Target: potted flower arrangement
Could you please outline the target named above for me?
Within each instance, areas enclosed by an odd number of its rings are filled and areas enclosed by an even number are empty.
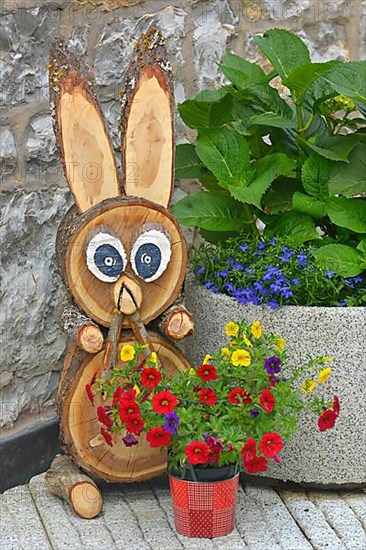
[[[302,365],[310,344],[316,354],[329,354],[334,358],[332,384],[333,394],[343,390],[346,412],[332,441],[314,436],[307,419],[301,418],[302,437],[294,437],[286,449],[286,460],[277,468],[269,467],[266,473],[270,477],[325,486],[343,486],[366,483],[363,455],[364,427],[366,420],[363,392],[363,373],[359,366],[364,363],[366,341],[364,337],[366,293],[366,184],[363,160],[365,153],[365,62],[344,63],[337,60],[313,64],[306,44],[299,37],[283,29],[273,29],[253,38],[265,59],[264,63],[253,63],[231,53],[225,54],[219,69],[228,81],[215,91],[204,90],[194,99],[187,100],[178,107],[185,124],[198,132],[194,143],[178,145],[176,155],[176,178],[198,180],[203,187],[175,204],[174,212],[181,224],[197,228],[206,242],[193,253],[194,279],[186,283],[186,303],[196,320],[196,332],[185,344],[186,354],[192,363],[198,360],[203,345],[215,350],[220,327],[234,316],[252,321],[259,319],[268,331],[281,331],[288,344],[288,352],[294,365]]]
[[[159,364],[157,355],[144,344],[123,344],[120,351],[120,360],[107,380],[100,378],[87,388],[92,397],[100,393],[108,404],[98,406],[97,413],[101,426],[100,431],[108,444],[112,445],[120,438],[126,446],[134,446],[146,439],[150,446],[167,452],[167,462],[177,531],[182,534],[197,537],[212,537],[225,535],[233,529],[236,494],[240,470],[253,474],[266,471],[270,462],[277,464],[281,462],[281,454],[286,441],[298,430],[298,415],[302,410],[315,413],[319,430],[323,432],[334,426],[340,410],[339,400],[336,395],[330,401],[314,394],[316,386],[325,382],[331,371],[328,357],[309,358],[299,370],[288,363],[284,340],[274,333],[265,334],[259,321],[249,324],[230,321],[225,328],[225,334],[229,339],[225,346],[212,356],[207,355],[201,365],[168,378]]]

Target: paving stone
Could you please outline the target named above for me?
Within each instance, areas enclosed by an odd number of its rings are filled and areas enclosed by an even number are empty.
[[[288,491],[278,491],[287,507],[313,546],[317,550],[322,550],[326,549],[333,550],[344,550],[344,546],[336,534],[331,528],[322,512],[318,509],[314,503],[304,497],[304,492]]]
[[[14,530],[17,534],[19,541],[18,548],[22,548],[36,550],[47,550],[51,548],[48,538],[29,489],[27,485],[22,485],[11,489],[7,491],[2,498],[4,505],[7,509],[9,514],[9,519]],[[1,524],[4,525],[4,519],[1,515]],[[8,546],[4,545],[3,550],[8,550]]]
[[[307,495],[311,500],[324,515],[330,525],[334,530],[343,543],[346,548],[350,550],[358,550],[362,548],[366,549],[366,534],[360,522],[355,514],[345,501],[341,500],[337,495],[322,491],[324,492],[311,492]]]
[[[342,498],[346,501],[357,517],[365,530],[366,530],[366,493],[341,493]]]
[[[236,526],[242,538],[250,549],[255,550],[278,550],[281,548],[275,540],[274,534],[268,523],[263,517],[261,513],[260,508],[252,498],[246,493],[242,487],[239,487],[237,508],[236,513]]]
[[[281,499],[274,489],[267,487],[257,487],[253,485],[247,485],[245,489],[246,494],[256,503],[260,510],[263,517],[271,527],[274,533],[276,542],[286,550],[311,550],[312,546],[306,539],[304,535]],[[304,497],[306,498],[305,492]]]
[[[3,497],[1,497],[0,504],[0,516],[1,520],[0,541],[0,548],[8,550],[18,550],[22,548],[14,523],[13,518],[6,505]]]

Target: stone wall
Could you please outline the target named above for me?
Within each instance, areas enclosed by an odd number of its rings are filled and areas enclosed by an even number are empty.
[[[160,27],[166,36],[169,54],[175,76],[175,92],[177,103],[192,96],[203,87],[214,87],[219,80],[217,64],[227,48],[254,60],[260,58],[252,40],[252,35],[273,27],[281,27],[296,31],[308,44],[314,60],[333,58],[351,60],[363,58],[362,45],[365,40],[365,2],[361,0],[181,0],[154,0],[143,2],[132,0],[12,0],[4,2],[0,36],[2,51],[1,75],[2,79],[0,144],[2,192],[2,301],[1,318],[3,334],[0,381],[2,410],[1,425],[7,429],[18,427],[31,412],[41,419],[52,402],[66,340],[57,326],[53,313],[65,292],[56,271],[54,244],[57,227],[71,200],[60,166],[49,112],[47,79],[48,47],[54,36],[63,35],[77,54],[85,54],[94,70],[97,92],[109,125],[117,157],[119,153],[118,119],[119,115],[118,91],[123,87],[123,76],[135,39],[153,25]],[[179,140],[190,138],[181,121],[177,117],[177,135]],[[183,186],[177,187],[176,196],[181,197],[188,188]]]

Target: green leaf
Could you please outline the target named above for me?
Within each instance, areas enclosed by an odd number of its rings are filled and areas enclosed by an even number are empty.
[[[359,243],[356,248],[360,251],[360,252],[365,254],[365,262],[366,260],[366,238],[363,238]]]
[[[210,231],[237,231],[243,228],[247,222],[243,205],[233,199],[228,193],[223,191],[219,192],[198,191],[190,194],[175,204],[172,210],[174,215],[182,225],[198,227]]]
[[[338,244],[332,244],[321,247],[314,252],[315,257],[319,263],[319,265],[325,269],[331,270],[343,277],[353,277],[359,275],[364,269],[362,262],[362,254],[355,249],[349,246]]]
[[[348,229],[357,233],[366,233],[366,200],[353,198],[353,199],[341,197],[331,197],[325,200],[327,214],[333,223],[337,225]]]
[[[227,241],[227,239],[236,237],[239,233],[238,231],[209,231],[202,229],[200,231],[201,236],[207,241],[211,243],[216,244],[225,241]]]
[[[290,120],[294,119],[294,112],[288,103],[281,98],[277,90],[266,84],[255,84],[245,90],[240,92],[238,99],[248,105],[253,111],[253,113],[261,114],[269,112]]]
[[[269,226],[267,231],[273,235],[290,237],[298,244],[315,239],[319,239],[319,236],[316,230],[315,225],[311,218],[303,214],[293,211],[288,211],[278,216],[274,223]]]
[[[348,197],[366,192],[366,145],[360,144],[351,152],[349,159],[349,164],[341,163],[336,163],[328,181],[330,194],[341,195]]]
[[[231,186],[236,186],[240,187],[249,183],[252,172],[250,166],[249,145],[245,138],[233,130],[226,128],[221,129],[201,130],[197,139],[196,151],[198,156],[205,165],[214,175],[220,185],[224,188]]]
[[[280,176],[295,177],[297,164],[295,160],[281,153],[266,156],[258,160],[252,164],[252,168],[255,168],[255,175],[253,180],[248,187],[238,188],[229,187],[229,190],[233,197],[242,202],[252,204],[261,210],[261,201],[262,197],[274,180]]]
[[[175,163],[175,178],[180,179],[201,178],[204,171],[204,167],[197,155],[194,145],[188,144],[182,144],[176,146]]]
[[[254,41],[265,56],[267,57],[282,79],[287,78],[291,71],[295,68],[310,62],[310,56],[308,48],[299,37],[283,29],[273,29],[264,33],[262,37],[258,36],[254,36]]]
[[[291,90],[294,101],[301,104],[304,100],[306,92],[319,77],[330,72],[332,68],[339,64],[341,62],[333,61],[323,63],[307,63],[292,70],[283,82],[285,86],[286,86]]]
[[[192,100],[188,100],[178,105],[178,109],[182,119],[190,128],[196,128],[194,129],[220,127],[226,122],[230,121],[232,117],[231,113],[232,99],[231,95],[225,94],[221,99],[214,101],[203,101],[200,99]]]
[[[328,183],[333,167],[334,163],[318,155],[313,154],[304,162],[302,170],[302,180],[305,191],[310,195],[318,199],[326,199],[329,195]]]
[[[293,196],[293,208],[298,211],[308,215],[314,218],[322,218],[325,214],[325,207],[324,202],[319,201],[315,198],[304,194],[299,192],[295,192]]]
[[[366,104],[366,61],[355,61],[348,63],[344,63],[336,67],[329,73],[322,78],[327,82],[330,83],[339,94],[342,94],[354,100]]]
[[[323,142],[321,147],[304,140],[303,138],[299,138],[299,140],[306,150],[315,152],[325,158],[336,161],[349,162],[349,156],[353,149],[362,142],[365,141],[365,137],[360,134],[357,133],[344,136],[336,136],[328,138]]]
[[[262,68],[255,63],[251,63],[240,57],[231,53],[226,53],[223,58],[222,64],[219,66],[222,72],[238,89],[244,89],[253,84],[259,83],[265,79],[266,75]]]
[[[296,120],[271,111],[267,111],[267,112],[256,115],[249,118],[248,122],[248,126],[254,125],[258,125],[269,126],[280,128],[296,128],[297,126]]]
[[[268,190],[262,199],[262,205],[266,213],[270,215],[274,215],[291,209],[292,205],[292,199],[295,192],[303,190],[300,180],[292,180],[285,178],[278,178]]]

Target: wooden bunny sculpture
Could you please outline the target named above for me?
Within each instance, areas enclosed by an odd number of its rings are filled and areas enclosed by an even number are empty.
[[[90,476],[113,482],[128,482],[145,479],[164,473],[166,466],[166,455],[158,449],[150,448],[142,433],[139,445],[126,448],[120,436],[110,447],[100,434],[100,424],[96,416],[96,408],[102,397],[97,395],[93,406],[85,390],[96,375],[106,377],[122,343],[137,341],[145,343],[158,354],[160,364],[170,374],[189,367],[187,360],[171,341],[156,331],[157,327],[174,339],[180,339],[193,331],[193,319],[184,307],[176,304],[184,281],[187,259],[185,239],[177,222],[167,210],[173,189],[174,134],[171,76],[160,31],[152,28],[135,46],[135,59],[129,68],[127,89],[121,94],[124,107],[122,119],[122,187],[119,181],[116,163],[101,111],[91,87],[85,67],[58,40],[51,51],[50,84],[55,131],[59,145],[66,178],[75,201],[60,226],[57,238],[57,255],[63,278],[76,305],[66,307],[62,315],[63,324],[72,337],[61,374],[57,396],[63,451]],[[66,457],[58,457],[46,477],[50,490],[70,500],[66,470],[72,471],[69,477],[77,481],[79,473]],[[76,509],[76,492],[71,500],[77,512],[90,518],[94,512]],[[98,498],[98,489],[88,477],[81,476],[85,482]],[[155,320],[155,332],[145,325]]]

